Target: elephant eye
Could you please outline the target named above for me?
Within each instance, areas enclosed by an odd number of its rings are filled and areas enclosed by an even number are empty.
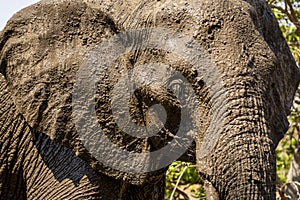
[[[173,79],[171,80],[170,80],[168,84],[167,83],[169,89],[178,97],[181,97],[184,93],[184,85],[182,80],[180,79]]]

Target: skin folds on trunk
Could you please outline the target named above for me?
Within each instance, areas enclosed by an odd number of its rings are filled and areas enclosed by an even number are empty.
[[[236,106],[241,108],[231,110],[232,114],[230,116],[234,117],[226,123],[224,131],[214,151],[209,158],[206,158],[198,162],[198,168],[200,172],[205,172],[201,175],[213,185],[220,199],[275,199],[275,183],[276,175],[275,152],[275,145],[273,141],[270,137],[271,132],[267,126],[267,122],[259,118],[254,117],[250,119],[245,117],[249,113],[260,112],[255,108],[242,109],[242,101]]]

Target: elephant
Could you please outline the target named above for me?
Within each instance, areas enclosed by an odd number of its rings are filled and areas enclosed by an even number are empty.
[[[128,0],[60,0],[43,0],[16,13],[0,33],[0,139],[0,199],[164,199],[165,176],[169,161],[177,159],[196,163],[199,176],[204,180],[207,199],[275,199],[276,160],[275,149],[288,127],[287,116],[300,80],[300,72],[280,31],[277,21],[264,0],[218,0],[212,1],[162,0],[158,1]],[[174,140],[176,144],[162,154],[152,154],[171,145]],[[140,158],[143,162],[135,163],[135,156],[149,155]],[[108,141],[98,140],[99,130]],[[118,157],[120,151],[131,157]],[[138,86],[128,84],[128,80],[135,81]],[[156,85],[155,77],[164,83]],[[123,42],[120,48],[110,48]],[[131,135],[134,130],[143,135]],[[151,134],[148,128],[158,131]],[[88,96],[91,89],[95,96]],[[185,151],[177,153],[173,149]]]

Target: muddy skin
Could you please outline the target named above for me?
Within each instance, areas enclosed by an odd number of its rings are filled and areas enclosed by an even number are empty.
[[[180,117],[182,106],[176,97],[176,93],[180,93],[184,87],[179,84],[178,91],[173,92],[163,87],[150,86],[139,88],[132,96],[128,105],[132,119],[139,125],[143,126],[151,121],[148,110],[153,104],[162,104],[166,110],[167,120],[160,132],[150,138],[136,138],[122,131],[113,120],[111,104],[111,97],[114,86],[126,71],[147,63],[161,63],[179,72],[187,79],[197,95],[197,100],[187,97],[187,101],[199,101],[199,114],[195,117],[187,116],[187,119],[199,124],[194,144],[180,159],[195,162],[200,175],[206,183],[207,195],[210,199],[275,199],[275,148],[288,127],[287,116],[299,81],[300,73],[279,28],[276,20],[265,1],[222,0],[210,1],[143,1],[139,0],[127,1],[101,1],[83,0],[84,1],[42,1],[22,10],[14,15],[0,34],[0,74],[0,118],[0,199],[163,199],[166,167],[156,171],[134,174],[114,169],[98,161],[83,145],[78,135],[72,114],[72,96],[77,73],[87,57],[88,53],[100,44],[115,35],[126,31],[145,28],[149,29],[158,27],[175,31],[191,38],[202,46],[216,66],[225,86],[219,91],[212,93],[206,77],[202,74],[190,63],[163,49],[139,49],[139,41],[132,41],[136,49],[121,56],[102,74],[104,78],[98,81],[95,96],[97,119],[107,137],[122,149],[140,153],[158,150],[174,139],[181,121]],[[217,124],[218,120],[213,113],[217,111],[224,120],[223,125]],[[226,92],[226,101],[221,101],[222,90]],[[207,132],[210,122],[214,125],[211,132]],[[210,65],[203,65],[207,70],[212,69]],[[220,80],[209,77],[211,82]],[[181,83],[180,79],[169,83]],[[164,76],[168,77],[168,72],[162,72]],[[157,124],[162,122],[157,118]]]

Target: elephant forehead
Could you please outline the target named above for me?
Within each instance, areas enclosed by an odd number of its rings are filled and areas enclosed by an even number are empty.
[[[226,65],[229,66],[243,58],[246,63],[246,59],[251,56],[259,56],[271,54],[273,53],[264,39],[265,30],[262,28],[269,22],[276,22],[272,14],[268,12],[266,2],[262,1],[256,2],[258,9],[249,3],[242,1],[221,1],[219,0],[211,2],[205,1],[183,1],[179,0],[173,1],[167,0],[156,2],[145,2],[141,3],[134,13],[128,17],[124,24],[125,29],[134,29],[148,27],[162,27],[171,29],[187,35],[194,38],[197,42],[205,48],[214,60],[219,61],[227,57],[227,60],[233,62]],[[228,59],[232,56],[239,56],[236,60]],[[260,65],[260,71],[263,67],[268,68],[269,66]],[[250,54],[246,57],[241,57],[245,54]],[[261,13],[262,17],[258,17]],[[236,69],[242,70],[240,67]],[[272,55],[267,58],[272,58]]]

